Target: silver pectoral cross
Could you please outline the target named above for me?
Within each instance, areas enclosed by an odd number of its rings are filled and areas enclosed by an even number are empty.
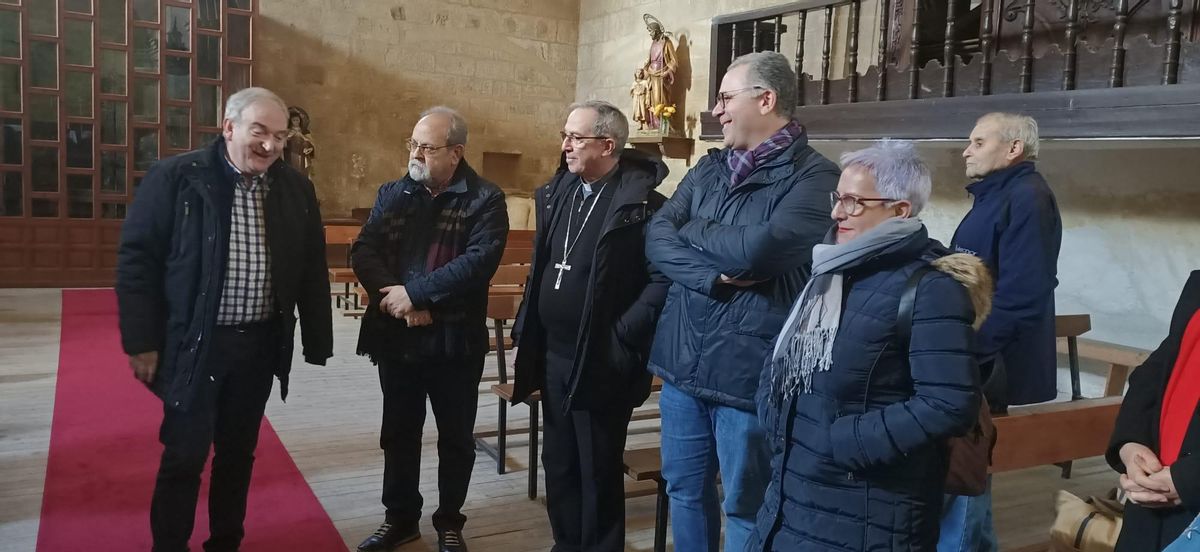
[[[558,272],[554,287],[555,290],[559,290],[560,288],[564,271],[571,271],[571,265],[565,263],[565,258],[564,261],[554,264],[554,268],[558,270]]]

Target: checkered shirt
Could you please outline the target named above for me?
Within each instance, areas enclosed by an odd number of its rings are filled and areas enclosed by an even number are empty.
[[[234,189],[228,255],[224,286],[217,316],[217,325],[228,326],[264,321],[272,317],[274,300],[270,270],[270,256],[267,241],[264,205],[269,186],[264,176],[252,177],[241,175]]]

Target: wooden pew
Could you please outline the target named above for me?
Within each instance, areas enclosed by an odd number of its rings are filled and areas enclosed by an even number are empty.
[[[1065,462],[1102,455],[1106,450],[1123,397],[1112,396],[1065,402],[1056,402],[1010,408],[1008,414],[993,418],[997,431],[997,443],[993,453],[992,472],[996,473]]]

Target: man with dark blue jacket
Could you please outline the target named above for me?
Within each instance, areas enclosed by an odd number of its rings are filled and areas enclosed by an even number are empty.
[[[985,383],[984,392],[992,411],[1002,411],[1008,406],[1050,401],[1056,397],[1057,368],[1054,291],[1057,284],[1057,261],[1061,245],[1062,225],[1054,194],[1033,165],[1038,153],[1038,126],[1030,116],[993,112],[980,118],[971,133],[970,142],[963,153],[967,177],[974,180],[966,189],[975,198],[971,209],[959,225],[951,244],[957,251],[977,255],[991,269],[996,285],[991,313],[977,334],[976,349]],[[998,547],[992,527],[990,490],[980,497],[948,497],[942,523],[939,552],[994,550]]]
[[[154,552],[186,551],[192,532],[200,480],[210,449],[214,450],[209,497],[210,538],[203,544],[206,552],[237,551],[243,536],[247,496],[260,424],[275,376],[279,379],[283,399],[287,394],[297,310],[302,330],[303,356],[307,363],[322,365],[332,354],[331,313],[321,218],[312,182],[279,159],[287,136],[287,107],[279,97],[263,88],[246,88],[227,100],[222,136],[205,148],[157,162],[145,177],[122,228],[116,287],[122,343],[135,375],[164,401],[164,414],[159,436],[164,447],[150,509]]]
[[[362,552],[389,551],[403,543],[418,539],[423,500],[419,490],[422,436],[428,399],[437,424],[439,507],[431,519],[438,534],[439,552],[466,552],[462,531],[466,518],[462,513],[475,458],[473,431],[484,358],[488,350],[486,315],[489,283],[501,259],[509,226],[503,191],[477,174],[464,159],[468,125],[461,115],[448,107],[434,107],[422,113],[408,141],[409,174],[380,188],[373,211],[352,247],[352,268],[370,297],[359,334],[358,353],[369,357],[378,367],[384,405],[380,444],[384,452],[383,503],[386,509],[384,524],[357,547]]]
[[[693,552],[718,551],[721,508],[728,519],[724,550],[744,550],[768,484],[771,452],[755,412],[754,398],[764,363],[789,310],[807,281],[812,249],[829,229],[829,194],[837,188],[838,168],[808,145],[805,131],[792,117],[797,98],[796,77],[786,58],[776,52],[748,54],[733,61],[723,78],[712,113],[722,124],[725,148],[711,151],[684,178],[674,194],[652,220],[647,232],[647,256],[672,282],[650,354],[649,370],[665,381],[660,401],[662,421],[662,474],[667,483],[675,549]],[[715,480],[718,471],[722,479],[724,503],[719,503]]]

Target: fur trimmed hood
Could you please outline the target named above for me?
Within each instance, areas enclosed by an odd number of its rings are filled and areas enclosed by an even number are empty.
[[[976,314],[973,326],[978,330],[990,312],[994,290],[994,282],[990,271],[982,261],[973,255],[962,253],[956,253],[940,257],[930,263],[934,268],[952,277],[967,289]]]

